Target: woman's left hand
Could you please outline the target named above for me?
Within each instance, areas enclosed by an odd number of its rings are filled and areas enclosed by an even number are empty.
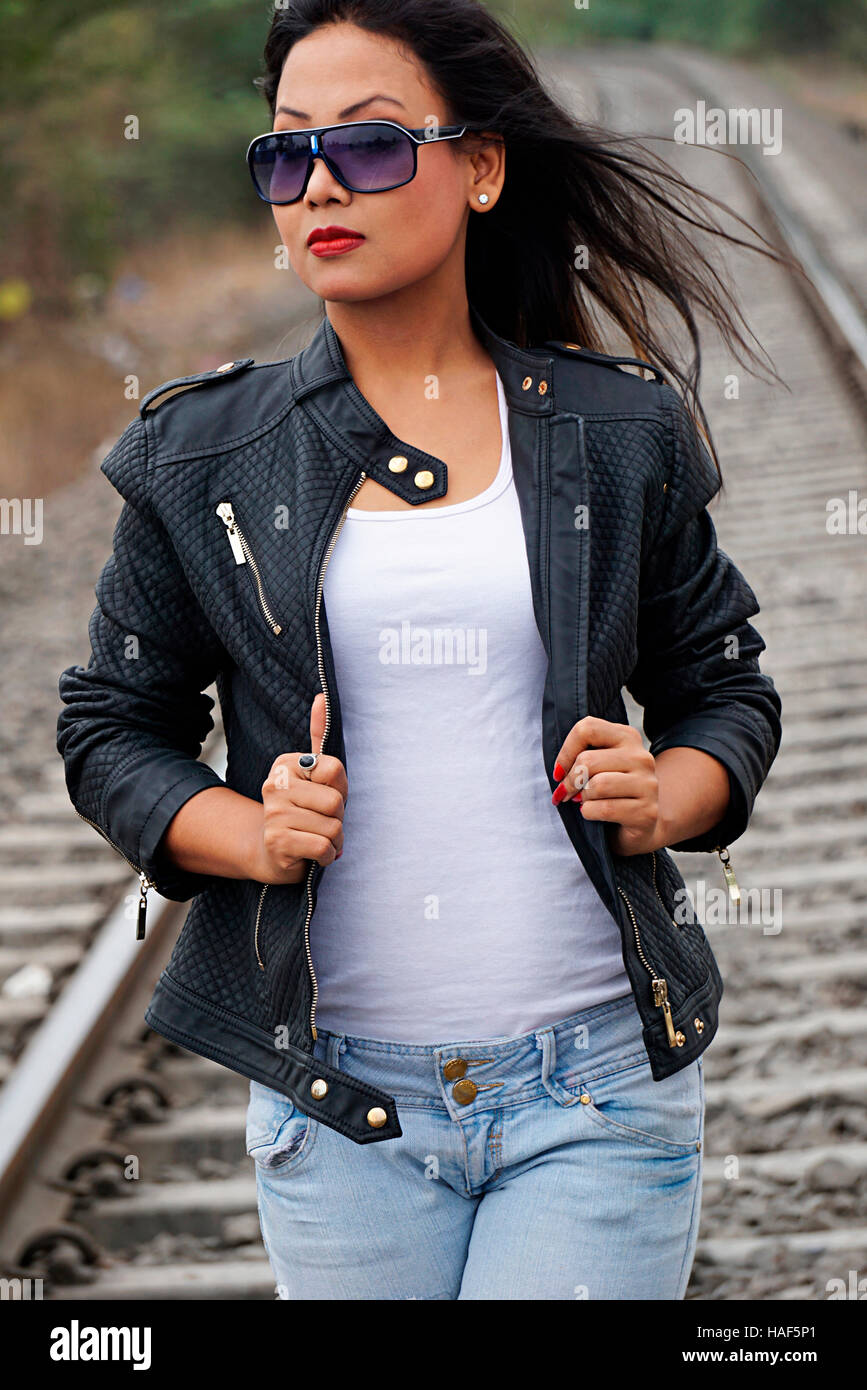
[[[611,846],[616,853],[626,856],[643,853],[660,848],[666,843],[659,810],[659,788],[655,759],[644,747],[640,732],[632,726],[588,716],[574,725],[560,749],[553,774],[560,783],[552,796],[554,806],[564,799],[576,799],[585,819],[614,822],[617,828],[611,835]]]

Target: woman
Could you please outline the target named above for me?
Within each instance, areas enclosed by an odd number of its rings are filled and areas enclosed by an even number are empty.
[[[91,625],[92,662],[63,673],[59,741],[73,803],[137,868],[147,889],[195,902],[146,1015],[156,1031],[251,1078],[246,1147],[256,1162],[261,1227],[280,1295],[292,1299],[681,1299],[689,1277],[700,1212],[704,1050],[715,1033],[722,980],[667,847],[721,852],[743,831],[779,743],[779,696],[759,667],[753,591],[717,545],[706,507],[720,481],[677,393],[655,366],[648,380],[602,354],[602,317],[696,398],[699,307],[748,353],[708,262],[682,229],[702,199],[639,147],[577,124],[545,91],[525,54],[474,0],[297,0],[274,13],[261,85],[274,121],[247,153],[257,193],[269,202],[294,270],[324,302],[326,315],[310,344],[287,362],[252,367],[249,359],[152,391],[102,467],[126,500]],[[666,350],[644,303],[654,292],[680,313],[696,348],[688,371]],[[205,688],[216,680],[229,750],[225,781],[197,759],[211,722]],[[650,752],[625,717],[624,684],[643,706]],[[193,386],[152,407],[175,384]]]

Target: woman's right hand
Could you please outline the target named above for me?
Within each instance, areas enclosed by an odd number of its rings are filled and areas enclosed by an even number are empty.
[[[347,776],[343,763],[335,757],[322,755],[309,780],[299,770],[300,752],[282,754],[276,759],[262,788],[263,814],[261,834],[254,848],[250,877],[263,884],[290,884],[299,882],[307,875],[310,859],[325,865],[334,861],[343,851],[343,818],[348,788]],[[310,716],[311,752],[320,752],[326,717],[325,695],[319,692],[314,699]]]

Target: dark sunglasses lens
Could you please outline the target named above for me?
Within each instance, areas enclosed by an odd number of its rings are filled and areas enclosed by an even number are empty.
[[[295,136],[291,134],[276,134],[264,137],[253,146],[250,156],[250,166],[259,192],[267,200],[274,203],[284,203],[294,201],[301,194],[308,165],[309,141],[306,137]]]
[[[403,131],[385,124],[344,126],[328,131],[322,138],[323,149],[340,175],[354,191],[365,192],[381,191],[409,180],[414,172],[414,151],[412,141]]]

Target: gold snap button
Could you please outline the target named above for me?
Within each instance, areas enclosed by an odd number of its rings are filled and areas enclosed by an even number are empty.
[[[525,391],[529,390],[532,387],[533,381],[532,377],[528,376],[524,379],[522,385],[522,389]]]
[[[471,1079],[462,1079],[457,1081],[452,1089],[452,1093],[454,1098],[459,1104],[464,1105],[470,1104],[474,1099],[479,1089]]]
[[[408,465],[408,459],[403,456],[394,456],[389,460],[388,469],[394,473],[399,473],[405,471]]]
[[[686,1040],[684,1035],[679,1029],[675,1035],[675,1042],[678,1047],[684,1046]]]
[[[540,395],[543,396],[547,393],[548,387],[548,382],[544,380],[540,382],[538,389]]]
[[[235,365],[234,361],[223,364],[215,370],[219,373],[224,373],[233,369]]]
[[[385,1110],[380,1107],[374,1107],[367,1112],[367,1119],[368,1123],[371,1127],[378,1128],[386,1124],[387,1120],[387,1115]]]
[[[435,481],[433,473],[429,470],[422,470],[415,475],[414,481],[417,487],[424,489],[431,487]]]
[[[703,1031],[705,1026],[703,1022],[699,1016],[694,1019],[694,1025],[697,1031],[700,1035]]]
[[[325,1080],[320,1078],[313,1081],[310,1088],[312,1096],[316,1099],[321,1099],[327,1094],[328,1088],[328,1084]]]
[[[465,1076],[467,1069],[467,1063],[465,1059],[461,1058],[453,1058],[446,1062],[443,1068],[443,1073],[446,1080],[453,1081]]]
[[[587,1104],[591,1103],[591,1099],[590,1095],[586,1093],[582,1093],[580,1096],[580,1102],[583,1104]]]

